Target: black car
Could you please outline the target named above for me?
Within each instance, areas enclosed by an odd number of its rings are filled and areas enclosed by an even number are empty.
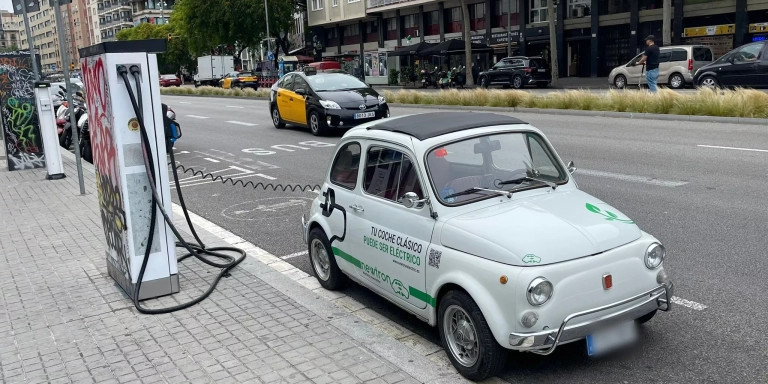
[[[503,59],[497,63],[489,70],[479,74],[478,81],[481,86],[486,88],[492,85],[501,85],[518,89],[528,85],[535,85],[542,88],[547,87],[551,81],[551,71],[545,60],[540,57],[534,57],[516,56]]]
[[[768,45],[764,40],[739,47],[724,55],[715,61],[700,68],[694,75],[694,83],[700,87],[714,88],[723,87],[744,87],[763,88],[768,87]]]
[[[270,94],[270,111],[275,128],[282,128],[287,123],[309,127],[313,135],[322,135],[334,128],[346,128],[382,118],[389,117],[389,109],[384,98],[367,85],[351,75],[331,72],[319,73],[309,67],[305,72],[292,72],[284,76],[272,86]]]

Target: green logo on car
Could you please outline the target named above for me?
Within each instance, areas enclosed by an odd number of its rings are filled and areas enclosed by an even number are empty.
[[[634,224],[634,221],[627,218],[623,219],[619,218],[615,213],[605,210],[602,210],[598,207],[592,204],[586,203],[586,209],[594,213],[604,216],[606,220],[610,221],[614,221],[629,224]]]
[[[409,290],[399,279],[395,279],[392,283],[391,286],[394,292],[399,295],[403,297],[405,299],[409,299],[410,295]]]
[[[528,254],[523,257],[522,261],[527,264],[537,264],[541,262],[541,258],[537,256],[534,254]]]

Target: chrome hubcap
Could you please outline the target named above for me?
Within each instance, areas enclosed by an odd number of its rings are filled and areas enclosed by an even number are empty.
[[[275,125],[278,125],[280,121],[279,114],[279,113],[276,107],[273,111],[272,115],[273,117],[273,121]]]
[[[617,77],[615,80],[615,86],[620,89],[625,87],[625,81],[623,77]]]
[[[520,88],[522,82],[521,78],[517,77],[514,80],[514,87],[516,88]]]
[[[714,79],[710,78],[707,78],[702,81],[702,85],[709,88],[714,88],[716,84],[715,83]]]
[[[317,115],[314,114],[310,116],[310,127],[313,132],[316,132],[318,129],[318,119]]]
[[[479,355],[479,344],[476,329],[470,317],[464,309],[456,305],[452,305],[446,310],[443,320],[443,329],[448,346],[454,358],[462,365],[467,367],[471,367],[477,362]]]
[[[681,86],[682,82],[682,79],[678,76],[673,76],[670,82],[672,86],[676,88]]]
[[[319,239],[313,239],[310,252],[313,266],[318,278],[324,281],[328,280],[330,276],[330,266],[329,257],[323,244]]]

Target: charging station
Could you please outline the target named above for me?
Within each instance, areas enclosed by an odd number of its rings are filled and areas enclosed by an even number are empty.
[[[141,300],[179,292],[179,283],[174,235],[153,201],[152,184],[154,184],[158,202],[170,216],[172,204],[166,155],[166,141],[156,53],[166,51],[166,40],[107,42],[81,49],[80,53],[91,135],[93,161],[96,171],[98,196],[104,233],[106,240],[106,254],[108,273],[132,299]],[[139,294],[136,298],[136,286],[148,244],[150,223],[153,217],[155,230]],[[145,130],[151,152],[144,149],[141,128]],[[154,163],[153,183],[148,179],[148,162]],[[137,100],[141,115],[137,116],[132,102]],[[128,86],[136,97],[132,101]],[[130,76],[125,75],[130,67]]]
[[[42,137],[43,147],[47,172],[47,180],[54,180],[66,177],[63,167],[57,133],[55,112],[52,101],[50,83],[46,82],[35,82],[34,87],[35,97],[39,120],[40,129]]]

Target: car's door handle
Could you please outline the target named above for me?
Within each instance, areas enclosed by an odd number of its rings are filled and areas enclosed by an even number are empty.
[[[356,204],[352,205],[351,205],[348,207],[356,212],[364,212],[364,208],[360,205]]]

